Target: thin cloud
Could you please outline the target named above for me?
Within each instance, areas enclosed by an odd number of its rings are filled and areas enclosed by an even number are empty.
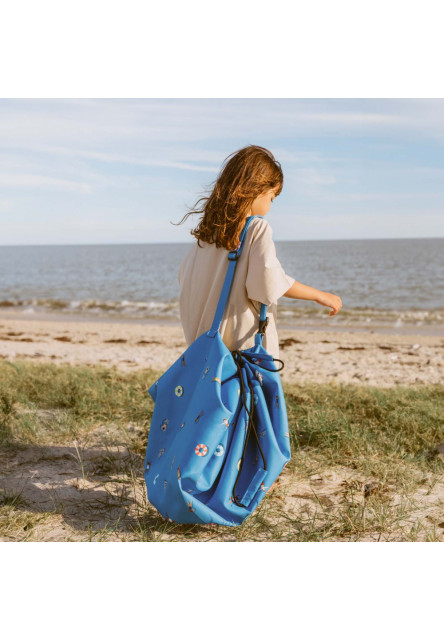
[[[95,151],[50,145],[28,145],[24,148],[17,145],[15,150],[25,148],[29,151],[50,155],[63,156],[73,158],[79,157],[98,161],[111,164],[123,164],[139,166],[177,168],[189,171],[208,172],[218,172],[220,165],[200,164],[193,164],[189,162],[184,162],[168,160],[163,160],[158,157],[143,157],[124,154]],[[212,156],[218,156],[220,161],[220,154],[213,153]],[[203,156],[200,160],[206,160]],[[206,155],[203,151],[202,156]]]
[[[3,193],[0,202],[3,241],[23,235],[23,242],[33,242],[30,223],[38,220],[42,238],[50,241],[69,241],[75,228],[77,241],[102,242],[124,237],[129,241],[160,239],[174,241],[187,236],[185,228],[171,228],[167,221],[181,219],[187,205],[194,204],[200,191],[219,174],[223,159],[248,144],[258,144],[271,150],[283,167],[285,188],[273,212],[276,222],[291,215],[296,221],[288,236],[299,236],[299,214],[311,212],[312,226],[304,232],[315,238],[322,220],[324,231],[336,236],[349,230],[323,225],[339,212],[350,212],[362,222],[362,234],[366,235],[372,211],[390,211],[397,217],[407,208],[421,216],[425,210],[419,194],[424,194],[428,211],[433,205],[438,211],[444,199],[441,158],[444,135],[444,100],[188,99],[73,100],[0,100],[0,184]],[[426,233],[432,236],[437,217],[428,216]],[[137,226],[139,218],[157,227]],[[68,191],[77,197],[65,197]]]
[[[332,203],[363,202],[370,201],[391,201],[406,200],[407,202],[415,198],[439,198],[442,194],[434,192],[398,192],[394,193],[380,192],[373,192],[371,193],[354,193],[334,194],[330,193],[322,194],[318,194],[318,199]]]
[[[313,168],[303,168],[295,171],[293,174],[295,180],[298,184],[306,186],[325,186],[332,185],[336,183],[336,179],[333,175],[321,172]]]
[[[26,174],[12,174],[2,173],[0,176],[0,186],[7,188],[29,187],[40,188],[54,188],[70,191],[76,191],[80,193],[87,194],[91,192],[91,188],[88,184],[56,178],[49,176]]]
[[[75,101],[67,100],[36,100],[26,101],[6,100],[0,101],[0,137],[4,142],[61,141],[76,145],[79,141],[94,145],[131,139],[136,146],[151,143],[176,145],[193,141],[222,140],[235,136],[249,137],[258,133],[263,137],[278,135],[312,137],[322,132],[332,135],[369,135],[386,134],[387,131],[432,135],[435,139],[444,135],[444,112],[442,100],[347,100],[259,99],[143,100],[128,100]]]
[[[51,147],[47,147],[46,150],[52,153],[76,157],[82,157],[101,161],[107,163],[113,163],[134,165],[154,167],[166,167],[183,169],[189,171],[210,172],[217,171],[219,167],[208,165],[199,165],[183,162],[177,162],[158,159],[159,158],[140,157],[122,154],[110,153],[77,149]]]

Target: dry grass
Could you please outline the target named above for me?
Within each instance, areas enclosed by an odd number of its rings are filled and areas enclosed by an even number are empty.
[[[443,419],[444,389],[439,385],[390,389],[341,384],[319,385],[285,385],[293,458],[253,515],[237,528],[212,525],[182,525],[165,521],[147,501],[143,472],[143,462],[153,404],[146,390],[161,373],[149,370],[124,374],[114,369],[4,361],[0,363],[0,540],[189,541],[286,541],[443,540],[444,508],[443,458],[439,447],[444,441]]]

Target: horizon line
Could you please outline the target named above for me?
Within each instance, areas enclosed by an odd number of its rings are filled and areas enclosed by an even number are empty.
[[[120,242],[106,243],[52,243],[30,244],[1,244],[0,248],[17,247],[53,247],[76,246],[134,246],[157,245],[179,244],[192,246],[194,242],[173,242],[161,241],[159,242],[128,242],[124,243]],[[389,240],[434,239],[444,239],[444,236],[413,236],[411,237],[386,237],[364,238],[311,238],[292,240],[274,240],[274,242],[316,242],[320,241],[325,242],[366,240]]]

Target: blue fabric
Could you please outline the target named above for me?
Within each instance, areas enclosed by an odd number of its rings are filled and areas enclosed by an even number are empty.
[[[223,341],[219,330],[229,294],[238,257],[242,251],[247,229],[255,215],[246,219],[237,251],[228,252],[228,268],[211,329],[199,336],[174,363],[148,390],[155,404],[149,431],[144,470],[148,500],[166,520],[181,523],[213,523],[229,526],[238,526],[254,511],[291,457],[287,413],[280,375],[273,358],[262,346],[263,333],[256,333],[254,348],[229,351]],[[266,320],[267,305],[261,303],[260,320]]]

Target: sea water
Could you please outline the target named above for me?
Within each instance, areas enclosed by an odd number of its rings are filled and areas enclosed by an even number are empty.
[[[343,304],[341,312],[328,318],[329,308],[310,301],[279,298],[278,318],[280,327],[304,326],[371,327],[384,326],[395,330],[410,326],[432,333],[444,324],[444,238],[293,241],[275,241],[277,255],[286,273],[302,283],[340,296]],[[0,311],[16,312],[24,317],[36,314],[50,314],[132,321],[180,322],[178,302],[179,289],[178,272],[182,258],[191,247],[191,243],[42,246],[0,246]]]

